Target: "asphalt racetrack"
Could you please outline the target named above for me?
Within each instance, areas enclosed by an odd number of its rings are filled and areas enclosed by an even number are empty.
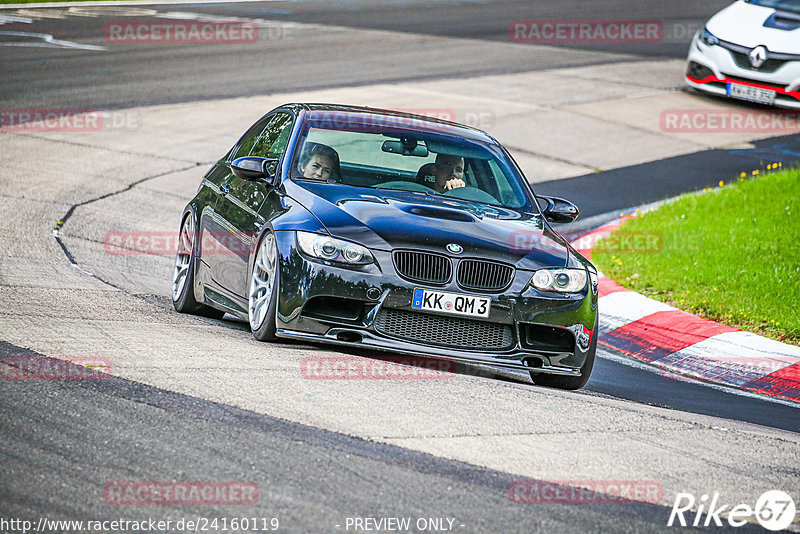
[[[800,497],[800,410],[796,405],[677,379],[601,348],[591,380],[581,392],[564,392],[533,386],[526,374],[465,364],[445,381],[304,381],[297,370],[304,357],[329,355],[382,356],[300,343],[257,344],[242,321],[203,319],[175,313],[169,298],[172,256],[110,256],[102,243],[108,231],[173,231],[202,174],[255,118],[249,106],[285,96],[358,98],[395,91],[417,108],[436,107],[423,98],[450,93],[500,102],[538,113],[538,95],[559,92],[519,80],[554,80],[552,73],[577,73],[573,99],[593,103],[582,93],[615,77],[616,91],[641,91],[630,98],[695,99],[703,106],[717,103],[680,89],[680,66],[693,31],[728,2],[588,1],[549,2],[456,0],[331,0],[0,9],[0,101],[3,109],[98,109],[139,120],[139,128],[99,135],[0,131],[0,357],[106,356],[111,362],[113,378],[81,381],[0,381],[0,518],[94,520],[168,520],[249,517],[279,520],[279,532],[364,532],[353,519],[411,517],[417,532],[664,532],[677,494],[719,494],[724,503],[754,505],[763,491],[779,489]],[[615,157],[626,149],[576,128],[576,143],[598,146],[602,168],[580,158],[581,148],[570,149],[569,156],[530,150],[499,113],[486,128],[532,161],[547,161],[564,176],[537,178],[534,190],[575,200],[583,214],[572,234],[631,208],[709,186],[779,160],[787,167],[800,159],[800,136],[784,135],[709,144],[701,151],[682,144],[651,159]],[[206,46],[113,46],[103,35],[108,22],[154,17],[258,21],[262,37],[257,42]],[[510,42],[508,25],[517,20],[583,20],[658,20],[668,33],[659,43],[519,45]],[[118,481],[245,481],[258,486],[258,501],[242,504],[121,506],[109,501],[107,486]],[[520,503],[509,490],[522,481],[569,488],[584,481],[632,481],[662,488],[651,502]],[[663,95],[649,79],[624,79],[629,65],[644,65],[639,72],[675,71],[677,82]],[[488,88],[496,79],[520,84],[468,95],[473,78]],[[753,520],[736,531],[763,531]],[[1,532],[19,531],[0,523]]]

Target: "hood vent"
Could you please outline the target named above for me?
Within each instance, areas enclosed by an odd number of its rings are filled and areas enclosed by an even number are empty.
[[[769,17],[764,23],[764,27],[787,31],[792,31],[800,28],[800,14],[783,11],[777,11]]]
[[[424,217],[457,221],[468,222],[474,222],[478,219],[474,214],[461,209],[451,208],[444,206],[435,206],[401,202],[399,201],[390,201],[396,208],[406,213]]]
[[[469,213],[458,210],[454,210],[420,206],[414,206],[404,210],[409,213],[425,217],[466,222],[474,222],[475,218]]]

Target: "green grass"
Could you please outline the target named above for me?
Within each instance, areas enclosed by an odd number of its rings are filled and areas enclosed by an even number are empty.
[[[794,344],[800,344],[800,170],[788,170],[746,179],[701,193],[687,194],[653,211],[627,221],[608,241],[602,239],[594,249],[592,259],[603,273],[622,285],[686,311],[742,329]],[[630,252],[631,243],[651,243],[651,253]]]

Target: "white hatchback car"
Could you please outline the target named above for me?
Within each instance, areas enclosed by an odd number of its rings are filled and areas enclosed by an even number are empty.
[[[714,94],[793,109],[800,109],[800,0],[739,0],[713,16],[707,23],[704,29],[695,35],[688,56],[688,64],[685,80],[691,86]]]

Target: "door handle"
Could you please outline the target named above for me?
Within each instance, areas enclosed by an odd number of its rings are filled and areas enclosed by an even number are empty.
[[[222,195],[226,195],[229,194],[230,190],[230,186],[226,183],[223,183],[219,188]]]

